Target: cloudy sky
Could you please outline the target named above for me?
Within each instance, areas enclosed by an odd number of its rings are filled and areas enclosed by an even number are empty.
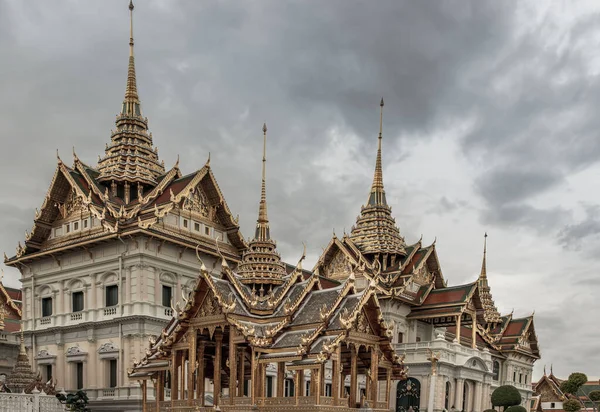
[[[600,327],[598,323],[600,279],[600,136],[600,4],[596,1],[377,1],[195,1],[137,0],[134,19],[138,89],[161,157],[169,167],[180,154],[183,173],[200,169],[211,152],[211,164],[232,211],[239,214],[244,235],[251,235],[256,217],[260,182],[261,126],[268,123],[268,199],[272,230],[284,258],[295,263],[306,240],[311,266],[333,234],[349,231],[368,194],[374,165],[381,95],[384,99],[384,180],[389,202],[406,241],[436,242],[444,274],[451,285],[474,281],[480,269],[484,231],[488,232],[488,271],[493,295],[500,310],[524,317],[533,311],[543,357],[536,364],[536,379],[545,364],[554,364],[555,375],[566,376],[574,370],[600,376]],[[55,149],[70,161],[73,145],[81,159],[94,165],[106,144],[124,93],[129,36],[127,1],[0,0],[0,226],[0,247],[10,256],[31,226],[35,207],[40,207],[56,165]],[[7,269],[6,284],[18,286],[18,274]]]

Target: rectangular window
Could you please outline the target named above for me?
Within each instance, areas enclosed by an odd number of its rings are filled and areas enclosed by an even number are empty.
[[[188,221],[189,220],[185,219],[184,218],[183,223],[184,228],[188,228]]]
[[[194,227],[195,231],[198,231],[199,233],[200,229],[200,224],[196,222],[195,224],[194,222]]]
[[[106,305],[107,307],[112,306],[116,306],[118,303],[118,286],[116,285],[111,285],[106,287]]]
[[[79,230],[79,222],[74,222],[73,225],[73,230],[75,231]]]
[[[83,221],[83,227],[84,229],[88,227],[88,221],[87,219]]]
[[[83,310],[84,302],[84,296],[82,291],[77,291],[79,292],[73,292],[72,295],[72,311],[74,312],[78,312]]]
[[[306,395],[304,396],[310,396],[310,380],[306,381]]]
[[[76,368],[76,389],[83,389],[83,362],[78,362],[75,364]]]
[[[205,227],[205,234],[206,236],[210,236],[210,227]]]
[[[47,298],[42,298],[42,306],[41,304],[42,312],[42,317],[52,316],[52,298],[50,297],[45,297]]]
[[[286,397],[293,397],[295,396],[294,389],[294,380],[292,379],[286,379],[285,382],[284,392]]]
[[[519,377],[519,383],[522,383],[522,376],[523,376],[520,372]]]
[[[109,362],[109,387],[114,389],[117,385],[117,360],[115,359],[110,359]]]
[[[70,224],[67,224],[65,228],[66,233],[70,233],[71,228]]]
[[[396,343],[403,343],[403,334],[402,332],[398,332],[398,342]]]
[[[44,370],[45,368],[45,373],[44,378],[46,383],[52,379],[52,365],[45,365]]]
[[[416,338],[416,342],[421,342],[421,337],[417,336]]]
[[[332,396],[332,384],[326,384],[325,387],[325,396],[330,397]]]
[[[169,307],[171,306],[172,296],[172,288],[169,286],[163,285],[162,288],[162,305],[165,307]]]
[[[550,407],[552,408],[550,409],[554,409],[555,408],[555,404],[556,403],[552,402]]]
[[[267,376],[266,379],[266,396],[269,397],[273,397],[273,377],[271,376]]]
[[[516,372],[513,372],[513,382],[516,382]]]

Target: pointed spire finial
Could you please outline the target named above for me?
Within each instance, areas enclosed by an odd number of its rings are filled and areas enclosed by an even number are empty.
[[[375,169],[372,187],[368,203],[370,205],[387,205],[385,197],[385,193],[383,185],[382,160],[382,136],[383,112],[384,102],[382,97],[380,104],[380,125],[378,139],[378,147],[377,152]]]
[[[483,257],[482,266],[480,274],[480,279],[484,279],[487,278],[486,263],[487,240],[488,234],[487,236],[487,232],[485,232],[484,237],[484,246]]]
[[[550,375],[553,376],[553,364],[551,364],[550,369]]]
[[[133,48],[134,44],[133,35],[133,13],[134,7],[133,2],[134,1],[130,0],[129,6],[130,14],[130,43],[129,41],[130,49],[130,56],[133,56]]]
[[[269,239],[270,235],[269,233],[266,197],[266,150],[267,128],[266,123],[264,123],[262,128],[263,134],[263,147],[262,166],[261,189],[261,194],[259,208],[259,214],[257,222],[257,227],[255,235],[256,239],[264,240]]]

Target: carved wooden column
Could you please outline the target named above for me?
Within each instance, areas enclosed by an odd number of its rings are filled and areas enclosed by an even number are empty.
[[[314,369],[313,370],[313,374],[312,372],[314,382],[315,394],[314,392],[315,400],[315,405],[320,405],[321,389],[321,381],[322,377],[321,375],[322,367],[318,367]],[[311,395],[313,395],[312,392]]]
[[[189,343],[188,351],[189,355],[188,370],[188,380],[187,384],[188,388],[188,394],[189,406],[193,405],[194,397],[195,399],[194,386],[194,374],[196,367],[197,336],[197,332],[195,328],[190,328],[188,335],[188,345]]]
[[[234,342],[235,333],[234,328],[230,327],[229,330],[229,368],[230,372],[229,381],[229,394],[230,404],[233,405],[234,403],[234,398],[236,395],[238,386],[237,367],[237,346]]]
[[[298,382],[296,386],[296,392],[300,397],[305,396],[304,374],[304,370],[298,370]]]
[[[222,331],[216,331],[215,334],[216,347],[215,350],[214,375],[214,406],[218,406],[220,404],[221,388],[221,368],[222,348],[222,344],[223,336]]]
[[[351,359],[351,369],[350,386],[349,403],[349,407],[354,408],[356,407],[356,402],[357,380],[357,347],[352,343],[350,347]]]
[[[160,395],[162,386],[163,378],[163,372],[161,371],[157,373],[157,378],[155,386],[155,409],[156,411],[160,411],[160,403],[161,399]]]
[[[476,328],[477,324],[476,313],[472,314],[472,348],[475,349],[477,348],[476,341]]]
[[[335,356],[332,361],[332,389],[333,405],[338,407],[340,392],[340,346],[339,344],[336,350]]]
[[[249,389],[249,393],[251,397],[251,405],[256,405],[257,388],[258,388],[257,382],[258,374],[256,370],[257,365],[256,364],[256,355],[255,350],[253,347],[251,350],[251,383],[250,381],[251,386]]]
[[[461,320],[462,314],[460,314],[457,316],[456,325],[456,339],[458,343],[460,343],[461,335]]]
[[[367,395],[373,403],[372,403],[371,407],[374,408],[376,403],[378,399],[378,374],[379,350],[377,346],[371,348],[371,379],[369,388],[371,392]]]
[[[241,347],[243,348],[239,348],[239,382],[238,386],[237,395],[239,397],[243,397],[244,395],[245,377],[245,347]]]
[[[285,363],[283,362],[278,362],[277,381],[277,397],[281,398],[284,397],[284,390],[285,368]]]
[[[295,405],[298,406],[299,404],[299,396],[301,396],[301,388],[302,382],[300,377],[301,373],[301,371],[299,370],[295,370],[294,373],[295,401]]]
[[[309,396],[315,396],[316,394],[317,389],[316,382],[316,374],[315,369],[310,369],[311,377],[309,389]]]
[[[260,397],[264,399],[266,396],[266,374],[267,364],[263,363],[261,363],[259,367],[260,375]]]
[[[171,382],[171,393],[172,407],[175,407],[174,401],[177,400],[178,390],[178,384],[179,380],[178,373],[178,354],[177,350],[172,350],[172,359]]]
[[[387,370],[386,379],[386,408],[388,409],[390,408],[391,388],[391,383],[392,368],[388,368]]]
[[[205,391],[205,373],[204,375],[205,367],[204,355],[205,347],[205,341],[200,341],[198,345],[198,352],[197,356],[198,360],[197,379],[197,393],[196,398],[200,400],[200,405],[204,407]]]
[[[147,411],[147,381],[145,378],[142,382],[142,411],[145,412]]]

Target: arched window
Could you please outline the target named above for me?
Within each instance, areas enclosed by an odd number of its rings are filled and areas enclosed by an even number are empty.
[[[493,380],[495,381],[499,381],[500,367],[499,361],[494,361],[493,364]]]
[[[406,380],[398,382],[397,388],[396,405],[396,412],[407,412],[412,407],[413,412],[419,412],[420,400],[420,382],[414,378],[407,378]]]

